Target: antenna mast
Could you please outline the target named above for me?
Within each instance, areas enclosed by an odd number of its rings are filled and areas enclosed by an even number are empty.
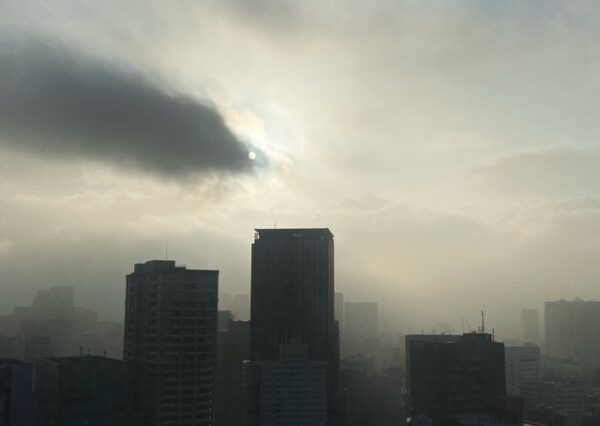
[[[482,322],[481,331],[483,335],[485,332],[485,311],[482,310],[481,313]]]

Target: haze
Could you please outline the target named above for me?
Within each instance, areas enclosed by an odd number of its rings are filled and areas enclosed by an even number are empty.
[[[586,1],[475,2],[385,1],[131,1],[0,1],[0,310],[29,303],[37,289],[73,284],[78,304],[99,310],[102,318],[122,320],[125,276],[137,262],[164,257],[167,241],[170,258],[192,267],[220,269],[220,292],[249,293],[250,249],[254,227],[330,227],[336,238],[336,290],[344,292],[346,301],[379,301],[380,311],[406,331],[444,322],[460,330],[461,321],[477,324],[480,310],[487,310],[486,321],[502,335],[516,334],[518,313],[524,307],[541,308],[543,301],[576,297],[598,299],[600,231],[600,95],[600,4]]]

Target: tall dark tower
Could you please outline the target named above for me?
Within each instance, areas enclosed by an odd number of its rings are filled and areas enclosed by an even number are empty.
[[[253,361],[278,360],[280,344],[295,343],[307,344],[309,360],[330,361],[334,336],[334,245],[333,236],[329,229],[257,229],[252,247],[251,304],[251,356]]]
[[[213,425],[212,400],[216,351],[218,271],[208,270],[189,270],[182,266],[176,266],[174,261],[150,261],[143,264],[136,264],[134,272],[127,276],[124,359],[133,362],[135,370],[136,411],[139,417],[137,424],[141,426],[182,425]]]
[[[328,415],[330,425],[333,417],[335,387],[339,357],[339,343],[337,326],[334,320],[334,244],[333,235],[329,229],[257,229],[252,248],[251,296],[251,361],[276,361],[280,359],[280,346],[291,344],[306,344],[307,361],[327,361]]]

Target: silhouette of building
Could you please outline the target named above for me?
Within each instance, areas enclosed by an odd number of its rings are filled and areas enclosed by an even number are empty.
[[[251,361],[280,361],[280,345],[295,343],[306,345],[307,361],[319,361],[328,363],[327,400],[330,420],[333,419],[334,402],[333,398],[339,357],[339,345],[338,330],[334,318],[334,242],[332,233],[327,229],[257,229],[252,247],[251,304]]]
[[[424,415],[432,419],[434,425],[448,425],[452,423],[452,418],[467,415],[483,415],[491,413],[494,400],[506,394],[504,347],[502,343],[494,342],[490,334],[471,333],[462,335],[406,335],[407,386],[411,416]]]
[[[306,344],[296,343],[280,344],[279,360],[259,361],[247,361],[244,366],[244,378],[246,401],[246,426],[300,426],[304,425],[319,426],[324,426],[328,424],[327,387],[328,365],[327,361],[312,361],[308,359],[308,349]]]
[[[524,346],[509,346],[505,347],[505,367],[507,395],[520,395],[520,389],[521,383],[531,381],[539,380],[541,372],[541,352],[539,347],[535,345],[528,345]]]
[[[182,266],[176,266],[174,261],[160,261],[156,260],[135,265],[135,271],[127,276],[124,355],[126,360],[134,362],[137,411],[140,417],[138,424],[158,426],[175,424],[179,426],[196,425],[210,425],[212,421],[212,400],[216,353],[218,271],[206,270],[189,270]]]
[[[215,383],[215,426],[243,426],[244,413],[243,406],[244,399],[242,374],[244,361],[250,359],[250,321],[235,321],[228,319],[227,326],[218,331],[218,353]]]
[[[598,328],[600,321],[600,302],[577,300],[571,301],[559,300],[561,301],[545,302],[546,354],[552,357],[561,358],[572,358],[579,361],[591,363],[600,360],[600,335]]]
[[[42,357],[79,355],[82,349],[87,353],[109,353],[113,356],[121,356],[123,352],[123,324],[107,322],[99,322],[97,312],[82,307],[74,306],[74,289],[70,287],[53,287],[49,289],[38,291],[31,306],[23,306],[15,307],[13,313],[1,319],[0,356],[9,356],[30,362]]]
[[[13,359],[0,359],[0,426],[31,426],[31,417],[33,397],[32,378],[33,366]]]
[[[107,426],[131,426],[134,420],[133,401],[133,371],[126,362],[98,356],[79,356],[77,357],[47,358],[36,360],[34,367],[34,379],[33,426]]]
[[[521,338],[522,342],[532,342],[537,344],[541,344],[541,339],[540,326],[538,312],[536,309],[523,309],[521,312]]]

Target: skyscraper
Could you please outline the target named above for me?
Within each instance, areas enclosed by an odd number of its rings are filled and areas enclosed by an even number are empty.
[[[251,360],[256,361],[280,361],[280,346],[288,344],[306,344],[306,361],[322,361],[328,363],[327,393],[330,421],[333,416],[333,398],[339,354],[337,328],[334,319],[334,245],[333,236],[329,229],[257,229],[252,248],[251,296]]]
[[[251,355],[253,360],[279,360],[279,348],[281,344],[297,342],[306,343],[308,350],[308,359],[313,360],[329,361],[333,350],[334,330],[334,253],[333,234],[327,229],[260,229],[256,231],[252,251],[251,300]]]
[[[136,403],[139,416],[138,424],[155,426],[170,425],[187,426],[208,425],[212,423],[212,398],[216,351],[218,270],[189,270],[182,266],[176,266],[174,261],[155,261],[135,265],[135,271],[127,276],[125,331],[125,359],[133,361],[135,370]]]

